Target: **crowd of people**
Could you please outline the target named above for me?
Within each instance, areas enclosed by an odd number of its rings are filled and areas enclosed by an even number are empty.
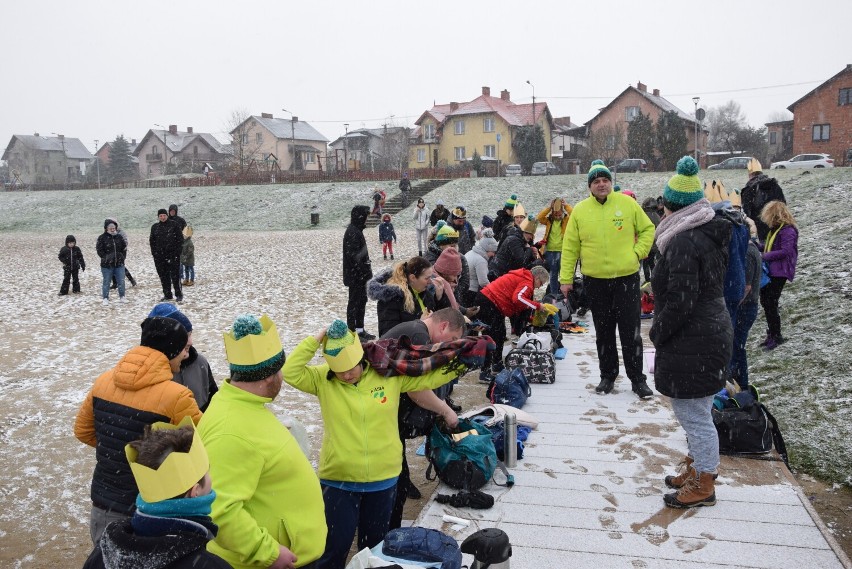
[[[745,388],[749,382],[745,345],[760,301],[769,327],[763,345],[768,351],[783,343],[778,301],[784,286],[795,275],[798,229],[778,185],[753,161],[745,190],[729,193],[719,184],[701,185],[695,160],[685,156],[654,204],[613,188],[611,171],[599,160],[588,171],[589,196],[571,206],[561,196],[550,199],[536,215],[529,214],[515,193],[475,231],[462,204],[449,209],[440,200],[429,216],[423,198],[413,207],[418,256],[394,259],[395,229],[388,218],[378,232],[393,264],[374,275],[364,231],[371,207],[353,206],[342,244],[343,285],[348,288],[347,315],[305,338],[286,356],[275,324],[268,316],[240,315],[223,337],[231,377],[217,385],[206,359],[193,347],[191,319],[172,303],[195,278],[182,248],[192,233],[184,220],[161,209],[149,240],[165,295],[141,324],[140,342],[97,379],[79,409],[73,430],[78,440],[95,448],[96,464],[91,483],[90,531],[94,549],[85,567],[113,566],[122,558],[166,560],[162,567],[342,568],[354,541],[359,549],[376,545],[390,529],[400,526],[405,499],[419,495],[409,476],[404,441],[426,434],[438,420],[453,428],[461,408],[451,399],[453,384],[473,366],[489,385],[503,368],[502,355],[510,332],[519,333],[535,315],[548,317],[557,311],[555,304],[536,299],[536,291],[545,288],[549,298],[568,297],[581,280],[595,326],[600,378],[596,393],[612,394],[619,372],[618,333],[625,372],[638,398],[653,397],[643,370],[643,342],[640,323],[640,285],[643,273],[654,295],[654,317],[649,336],[656,349],[654,378],[657,391],[671,398],[674,414],[687,434],[689,452],[680,473],[664,480],[675,492],[664,496],[665,505],[677,508],[714,505],[719,445],[710,412],[714,395],[731,379]],[[322,445],[316,473],[295,437],[268,408],[285,383],[318,399],[323,421]],[[106,219],[98,244],[106,303],[113,276],[123,300],[127,243],[114,219]],[[86,264],[71,234],[59,254],[64,268],[61,294],[79,291],[78,273]],[[390,370],[382,355],[389,346],[400,346],[413,355],[423,343],[433,347]],[[368,298],[376,302],[379,340],[363,327]],[[319,352],[322,364],[310,363]]]

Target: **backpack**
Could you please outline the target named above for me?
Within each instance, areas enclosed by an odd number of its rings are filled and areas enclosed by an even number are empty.
[[[415,562],[422,562],[432,564],[440,562],[440,569],[461,569],[462,555],[458,544],[455,539],[435,529],[414,526],[394,529],[386,534],[381,550],[384,555],[395,558]]]
[[[759,394],[751,384],[748,391],[738,393],[733,397],[728,397],[726,389],[715,396],[712,411],[712,417],[719,439],[719,453],[730,455],[741,455],[764,454],[770,452],[774,447],[784,462],[788,464],[788,457],[784,441],[776,420],[763,403],[759,401]]]
[[[497,403],[508,405],[516,408],[521,409],[526,402],[527,398],[531,396],[531,389],[521,366],[512,368],[507,367],[499,372],[489,386],[486,395],[492,404]]]
[[[473,430],[477,434],[469,434],[456,441],[451,434],[443,433],[436,423],[426,440],[426,455],[430,463],[425,476],[429,481],[434,480],[433,470],[441,481],[454,488],[468,491],[479,489],[490,480],[497,466],[496,450],[492,441],[492,434],[488,427],[460,417],[457,429],[461,434]]]

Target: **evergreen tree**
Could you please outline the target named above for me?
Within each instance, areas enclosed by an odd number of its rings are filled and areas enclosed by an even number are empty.
[[[131,160],[130,154],[131,150],[128,142],[123,135],[118,135],[116,139],[111,143],[110,152],[109,174],[111,181],[120,182],[132,180],[136,178],[136,169]]]
[[[543,129],[538,125],[534,126],[523,126],[516,129],[513,141],[513,148],[520,164],[525,172],[529,172],[534,162],[547,161],[547,147],[545,143]]]
[[[676,165],[677,161],[687,153],[687,146],[688,142],[684,122],[674,110],[660,114],[656,125],[657,141],[657,146],[660,156],[660,170],[674,170]]]
[[[477,177],[483,177],[485,174],[485,170],[482,159],[475,149],[474,152],[471,163],[472,169],[477,172]]]
[[[655,142],[655,136],[654,125],[649,116],[640,112],[628,125],[627,139],[628,157],[643,159],[649,164],[653,162]]]

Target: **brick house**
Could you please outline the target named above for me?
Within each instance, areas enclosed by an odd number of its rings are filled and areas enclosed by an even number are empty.
[[[94,157],[80,140],[62,135],[47,137],[36,133],[32,135],[13,135],[2,157],[8,164],[10,176],[16,182],[31,185],[67,185],[81,182],[86,173],[87,166],[92,163]]]
[[[815,153],[830,154],[837,165],[846,166],[852,165],[852,64],[848,64],[845,68],[789,106],[788,108],[793,114],[793,142],[792,154]]]
[[[646,84],[637,81],[637,87],[629,86],[606,106],[586,124],[590,147],[594,151],[603,155],[592,158],[602,158],[609,163],[624,158],[650,158],[627,156],[627,133],[629,124],[640,112],[648,116],[655,126],[660,115],[666,112],[674,111],[682,122],[687,136],[687,153],[693,156],[695,148],[695,139],[696,121],[693,115],[685,112],[661,96],[659,88],[649,93]],[[701,165],[706,163],[704,155],[707,145],[708,130],[699,124],[698,135],[698,146]]]
[[[187,127],[187,131],[178,131],[177,125],[169,125],[169,130],[149,130],[131,154],[138,160],[139,175],[144,179],[167,174],[170,170],[182,173],[187,172],[201,173],[206,162],[215,170],[221,169],[230,158],[228,148],[221,144],[211,133],[194,133],[193,127]]]

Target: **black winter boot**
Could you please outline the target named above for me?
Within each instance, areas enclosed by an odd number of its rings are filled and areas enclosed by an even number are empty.
[[[602,378],[599,384],[595,389],[596,392],[599,393],[609,394],[612,390],[614,388],[615,378],[608,379],[606,378]]]

